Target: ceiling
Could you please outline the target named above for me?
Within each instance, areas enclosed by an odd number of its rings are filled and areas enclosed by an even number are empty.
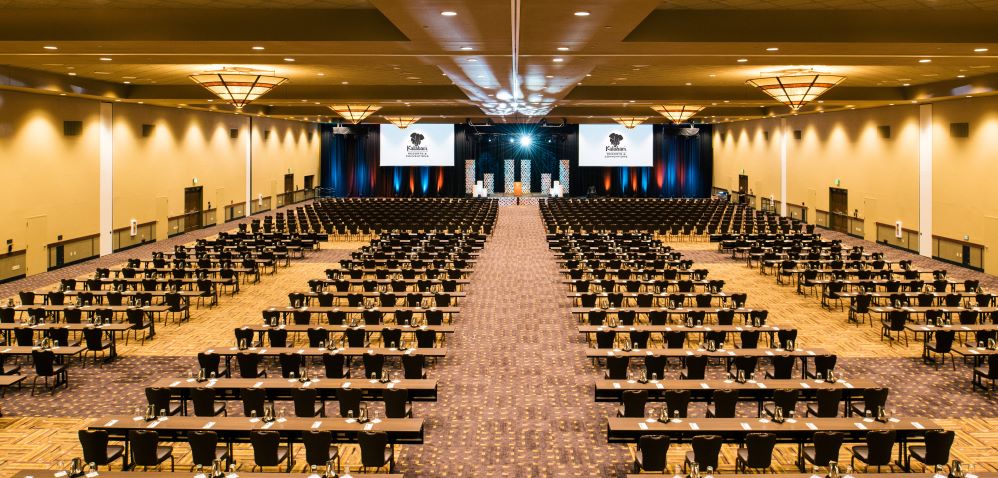
[[[328,105],[348,103],[376,103],[384,107],[368,121],[383,122],[382,115],[411,114],[438,121],[458,122],[489,117],[496,121],[604,122],[621,115],[650,116],[650,121],[665,122],[648,107],[662,102],[706,105],[697,119],[712,122],[786,114],[790,111],[744,81],[775,71],[804,66],[847,77],[845,81],[802,112],[869,107],[991,94],[998,85],[998,0],[579,0],[286,0],[277,3],[263,0],[0,0],[0,88],[31,90],[175,107],[232,110],[188,78],[193,73],[222,66],[246,66],[274,71],[290,80],[246,108],[245,113],[317,121],[336,120]]]

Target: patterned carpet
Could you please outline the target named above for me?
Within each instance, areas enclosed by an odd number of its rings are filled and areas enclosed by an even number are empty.
[[[439,402],[428,404],[419,414],[427,418],[426,443],[419,447],[405,447],[401,463],[408,476],[430,477],[479,476],[524,477],[575,476],[616,476],[630,460],[625,446],[606,446],[603,413],[593,402],[591,384],[596,372],[584,357],[585,345],[564,311],[568,305],[553,256],[547,248],[537,206],[503,207],[495,232],[478,260],[454,339],[448,341],[448,356],[435,371],[441,382]]]

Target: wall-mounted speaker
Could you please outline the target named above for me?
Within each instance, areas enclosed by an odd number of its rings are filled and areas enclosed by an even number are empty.
[[[64,136],[78,136],[82,134],[83,125],[82,121],[64,121]]]
[[[958,138],[969,138],[969,123],[950,123],[950,133],[951,137]]]
[[[269,130],[264,130],[263,133],[263,139],[265,140],[269,139],[269,138],[271,131]]]
[[[802,138],[802,130],[794,130],[793,132],[793,136],[795,140],[801,140]]]
[[[877,127],[879,136],[883,139],[891,139],[891,127],[888,125],[881,125]]]
[[[144,138],[151,136],[155,128],[155,125],[149,124],[142,124],[141,127],[141,133]]]
[[[239,136],[239,130],[237,129],[230,129],[230,138],[235,139],[237,139]]]

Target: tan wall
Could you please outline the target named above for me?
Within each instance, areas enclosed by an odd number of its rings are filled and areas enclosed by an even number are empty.
[[[969,241],[989,246],[985,251],[985,270],[991,272],[998,271],[998,191],[995,187],[995,181],[998,176],[998,97],[986,97],[933,103],[933,231],[935,235],[961,240],[967,236]],[[953,138],[950,134],[950,123],[969,123],[970,138]]]
[[[856,208],[866,220],[866,240],[876,240],[875,222],[891,224],[900,219],[907,228],[919,230],[919,111],[917,105],[907,105],[787,117],[788,131],[787,202],[808,205],[810,222],[814,221],[814,208],[828,210],[828,190],[839,178],[841,187],[848,190],[850,212]],[[985,270],[998,270],[998,252],[992,252],[990,245],[998,246],[998,207],[989,183],[998,175],[998,162],[994,161],[994,152],[998,147],[998,98],[975,98],[934,103],[933,233],[960,240],[967,234],[971,241],[987,245]],[[744,168],[751,186],[760,197],[774,193],[779,200],[780,166],[778,139],[779,118],[716,125],[714,139],[714,185],[736,191],[738,172]],[[950,138],[950,122],[970,122],[971,137],[966,139]],[[877,126],[891,126],[891,139],[881,139]],[[793,129],[802,131],[802,140],[792,139]],[[771,131],[768,143],[761,137],[764,130]]]
[[[314,175],[314,185],[318,186],[320,143],[320,136],[316,125],[263,118],[253,118],[253,172],[252,187],[254,200],[260,194],[271,197],[284,191],[284,176],[290,171],[294,176],[295,189],[302,189],[305,175]],[[266,131],[270,131],[265,140],[264,136]]]
[[[0,175],[3,179],[0,189],[0,246],[5,253],[8,240],[13,240],[13,250],[22,250],[29,246],[28,273],[43,272],[47,265],[44,245],[56,241],[60,234],[65,240],[95,234],[99,226],[98,176],[99,146],[99,102],[9,91],[0,91]],[[83,121],[82,135],[64,137],[63,121]],[[39,245],[27,243],[29,237],[43,243]]]
[[[12,91],[0,91],[0,176],[6,179],[0,191],[0,248],[6,252],[6,239],[13,239],[14,251],[37,246],[39,261],[28,261],[29,273],[43,272],[48,263],[44,245],[55,242],[60,234],[65,240],[99,233],[99,101]],[[223,205],[246,200],[246,147],[249,141],[250,118],[245,116],[123,103],[113,103],[113,228],[125,227],[133,217],[140,223],[156,220],[158,236],[166,231],[165,217],[183,214],[184,188],[192,185],[194,177],[204,189],[204,202],[218,208],[217,219],[223,221]],[[270,196],[272,183],[283,189],[283,176],[290,167],[299,189],[306,174],[318,176],[320,141],[316,127],[298,122],[253,117],[256,136],[253,140],[253,197],[258,191]],[[63,120],[83,120],[83,135],[71,137],[63,136]],[[155,125],[150,137],[142,137],[142,124]],[[264,128],[272,131],[267,141],[261,138]],[[239,129],[238,139],[230,138],[230,129]]]

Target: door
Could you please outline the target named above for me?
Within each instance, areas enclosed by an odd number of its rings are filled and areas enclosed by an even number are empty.
[[[294,174],[286,174],[284,177],[284,193],[294,192]]]
[[[739,194],[739,204],[745,204],[747,200],[745,196],[748,192],[748,176],[740,173],[739,178],[738,190]]]
[[[202,227],[202,216],[201,212],[203,208],[203,188],[200,186],[185,188],[185,201],[184,212],[187,216],[185,220],[185,231],[193,231]]]
[[[303,187],[305,190],[309,190],[313,189],[314,185],[314,175],[307,175],[303,177],[303,183],[304,181]]]
[[[848,218],[849,211],[848,206],[848,193],[846,189],[836,188],[829,188],[829,219],[830,229],[845,233],[849,233]]]

